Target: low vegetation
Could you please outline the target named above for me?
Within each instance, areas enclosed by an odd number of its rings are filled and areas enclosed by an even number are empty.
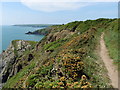
[[[115,20],[115,21],[111,23],[109,27],[106,29],[104,37],[106,44],[107,47],[109,52],[110,57],[114,60],[115,61],[113,61],[116,66],[120,65],[120,62],[118,54],[119,55],[118,53],[120,52],[118,52],[119,50],[118,46],[119,48],[119,38],[118,40],[119,36],[118,33],[119,35],[118,21],[119,20]]]
[[[108,78],[106,68],[105,70],[104,65],[101,60],[98,54],[99,52],[99,41],[101,33],[104,31],[106,36],[105,37],[106,44],[109,50],[110,54],[110,55],[115,61],[116,62],[120,62],[117,58],[117,48],[116,50],[117,40],[118,40],[116,34],[118,33],[116,24],[114,23],[118,23],[116,19],[105,19],[101,18],[96,20],[78,21],[72,22],[64,25],[60,25],[50,26],[49,29],[47,27],[47,33],[45,37],[39,42],[38,43],[34,42],[29,42],[31,43],[33,48],[32,53],[34,57],[26,67],[22,69],[14,76],[9,79],[4,86],[3,89],[9,88],[112,88],[112,87]],[[64,32],[69,31],[65,36]],[[57,34],[61,33],[62,32],[60,36]],[[31,54],[31,51],[27,52]],[[115,48],[114,52],[112,49]],[[113,42],[115,45],[112,44]]]

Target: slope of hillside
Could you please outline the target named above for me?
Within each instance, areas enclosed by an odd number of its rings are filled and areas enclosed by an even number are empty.
[[[63,25],[59,25],[51,26],[48,28],[36,31],[39,35],[40,33],[45,31],[46,35],[42,40],[35,44],[34,44],[32,49],[31,50],[27,50],[27,53],[22,52],[21,56],[17,56],[14,60],[15,61],[19,61],[21,57],[22,58],[27,59],[23,57],[25,57],[30,55],[31,53],[32,57],[33,57],[25,67],[20,69],[15,75],[7,79],[7,81],[3,88],[3,89],[8,88],[112,88],[110,81],[107,74],[107,71],[98,53],[99,53],[99,49],[100,47],[99,43],[100,37],[102,32],[105,31],[109,30],[108,28],[112,26],[116,20],[117,19],[96,19],[98,20],[77,21]],[[16,51],[14,51],[15,55]]]
[[[114,60],[113,62],[116,66],[120,65],[120,62],[118,54],[119,52],[118,53],[119,49],[118,46],[119,48],[119,38],[118,40],[119,36],[118,33],[119,35],[118,21],[119,20],[115,20],[115,21],[111,23],[105,32],[105,34],[104,39],[109,52],[110,57]],[[118,66],[117,68],[120,70],[120,69]]]

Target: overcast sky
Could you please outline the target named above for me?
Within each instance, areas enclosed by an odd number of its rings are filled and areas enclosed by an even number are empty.
[[[56,2],[49,0],[43,0],[41,3],[41,0],[34,0],[34,3],[33,0],[28,0],[32,2],[29,2],[25,0],[20,0],[22,1],[17,0],[18,1],[14,2],[15,0],[12,0],[12,2],[5,0],[0,3],[0,9],[2,6],[2,9],[0,11],[0,19],[2,16],[2,23],[3,25],[20,24],[58,24],[67,23],[73,21],[78,21],[90,19],[105,18],[117,18],[118,16],[118,3],[116,2],[80,2],[80,0],[75,0],[78,2],[71,2],[68,0],[63,0],[60,2]],[[97,1],[95,0],[94,0],[92,1]]]

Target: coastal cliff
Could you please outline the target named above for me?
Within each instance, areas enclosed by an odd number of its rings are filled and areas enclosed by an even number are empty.
[[[63,25],[54,25],[44,29],[38,30],[27,34],[41,34],[46,36],[40,41],[38,42],[19,40],[12,41],[10,45],[7,50],[5,50],[2,54],[3,62],[2,78],[4,83],[5,81],[6,83],[3,87],[3,89],[8,88],[99,88],[97,87],[104,88],[111,88],[110,80],[107,77],[107,75],[105,67],[98,54],[99,50],[99,42],[100,36],[102,32],[109,32],[109,30],[112,32],[117,32],[116,27],[116,23],[119,21],[116,19],[96,19],[98,20],[77,21],[73,22]]]
[[[13,41],[12,41],[8,48],[6,49],[8,50],[3,51],[1,55],[2,61],[2,73],[1,71],[2,77],[2,83],[6,82],[7,80],[8,79],[14,75],[16,75],[24,66],[29,64],[30,58],[34,58],[32,56],[32,54],[28,56],[25,56],[22,54],[28,51],[33,49],[32,44],[31,46],[30,41],[19,40],[15,40]],[[26,57],[28,58],[25,58]]]

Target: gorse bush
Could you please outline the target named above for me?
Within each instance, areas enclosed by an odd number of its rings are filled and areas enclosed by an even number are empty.
[[[30,64],[20,71],[19,74],[20,76],[17,75],[8,80],[4,87],[12,87],[19,88],[17,87],[30,88],[60,88],[66,88],[64,89],[71,88],[95,88],[99,87],[104,88],[110,88],[111,86],[108,79],[106,78],[107,74],[103,64],[100,59],[98,52],[99,52],[99,41],[101,33],[105,31],[105,39],[108,49],[109,47],[110,54],[112,58],[118,61],[116,57],[116,49],[112,51],[113,48],[117,48],[114,46],[118,43],[115,42],[118,40],[116,34],[119,32],[116,30],[117,26],[113,24],[117,22],[116,21],[115,19],[106,19],[100,18],[102,19],[93,20],[81,21],[77,21],[62,25],[57,25],[51,26],[43,30],[36,32],[45,33],[46,33],[44,38],[38,43],[34,42],[29,42],[31,43],[33,48],[32,51],[32,55],[35,57],[31,60],[34,62],[34,67],[30,68],[30,70],[26,70],[28,69],[27,67],[31,65],[32,64]],[[21,57],[29,55],[29,51],[22,56]],[[16,84],[10,81],[14,81],[15,80]],[[113,46],[112,43],[116,43]]]
[[[36,75],[32,76],[28,79],[31,80],[29,79],[33,78],[31,82],[30,80],[28,85],[32,85],[30,87],[34,87],[32,86],[34,84],[35,85],[34,88],[40,88],[38,89],[43,88],[92,88],[91,84],[89,83],[86,76],[84,74],[81,78],[80,81],[76,82],[67,82],[65,78],[66,77],[61,77],[59,80],[55,81],[49,81],[49,80],[44,82],[40,81],[39,80],[36,84],[35,79],[36,76],[34,76]]]

